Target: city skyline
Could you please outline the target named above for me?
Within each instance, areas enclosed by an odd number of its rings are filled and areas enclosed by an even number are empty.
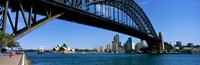
[[[67,64],[72,65],[107,65],[199,65],[200,55],[200,35],[199,31],[200,17],[200,0],[0,0],[0,46],[0,59],[1,57],[0,65],[59,65],[63,65]]]
[[[200,9],[196,9],[200,4],[198,0],[188,1],[177,0],[175,1],[171,0],[165,1],[147,1],[135,0],[141,7],[145,12],[150,20],[155,29],[157,33],[161,31],[163,35],[164,40],[168,42],[168,41],[173,43],[171,44],[175,44],[176,41],[182,41],[183,45],[191,42],[195,44],[200,44],[200,40],[199,42],[198,37],[200,34],[198,34],[198,25],[200,22],[197,21],[200,21],[198,17],[200,17],[199,13]],[[66,21],[56,20],[54,20],[37,29],[22,38],[17,41],[20,42],[22,47],[26,49],[27,48],[39,48],[39,46],[44,46],[47,48],[51,48],[56,44],[60,44],[67,43],[70,47],[79,48],[93,48],[97,46],[106,46],[106,44],[110,43],[112,40],[113,35],[118,34],[119,34],[120,38],[120,42],[125,42],[129,36],[124,34],[119,33],[98,28],[93,27],[75,23],[73,23]],[[139,40],[132,36],[133,42],[139,42]],[[179,2],[181,3],[176,3]],[[184,5],[187,4],[189,5]],[[187,12],[189,13],[184,13]],[[187,37],[189,38],[184,38]]]

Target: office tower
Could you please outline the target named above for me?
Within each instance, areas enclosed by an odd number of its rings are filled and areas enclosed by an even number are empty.
[[[125,50],[125,51],[129,51],[132,50],[132,38],[130,36],[127,41],[126,41],[124,45],[126,46],[124,46]]]
[[[193,47],[193,43],[188,43],[187,46],[189,47]]]
[[[121,46],[119,40],[119,36],[120,35],[116,34],[113,39],[113,40],[112,44],[113,42],[112,46],[112,50],[114,53],[118,53],[118,48]]]
[[[132,42],[132,49],[136,49],[135,48],[136,43]]]
[[[107,46],[107,52],[112,52],[112,43],[109,43]]]
[[[181,41],[177,41],[175,46],[180,47],[182,47],[182,45]]]
[[[144,41],[142,39],[141,42],[136,43],[135,48],[137,50],[139,50],[144,47]]]

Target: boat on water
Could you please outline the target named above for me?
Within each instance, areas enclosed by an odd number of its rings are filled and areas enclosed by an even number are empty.
[[[37,54],[44,54],[44,46],[40,46],[40,47]]]

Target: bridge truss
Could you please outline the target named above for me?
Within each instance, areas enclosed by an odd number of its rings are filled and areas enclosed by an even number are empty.
[[[14,39],[16,40],[22,37],[37,28],[54,19],[58,19],[72,21],[78,23],[89,25],[97,27],[115,31],[130,35],[147,41],[149,47],[154,48],[158,48],[159,44],[156,44],[157,40],[159,40],[157,35],[150,21],[142,9],[132,0],[0,0],[0,27],[1,31],[6,32],[6,27],[11,26],[12,30],[10,33],[14,35]],[[21,24],[22,22],[25,26],[21,28],[19,28],[19,24]],[[39,17],[44,15],[44,18]]]

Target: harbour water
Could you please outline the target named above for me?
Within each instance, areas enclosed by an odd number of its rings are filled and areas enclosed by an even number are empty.
[[[200,55],[196,54],[47,54],[49,53],[43,54],[27,53],[27,57],[31,60],[32,60],[33,65],[200,65]]]

